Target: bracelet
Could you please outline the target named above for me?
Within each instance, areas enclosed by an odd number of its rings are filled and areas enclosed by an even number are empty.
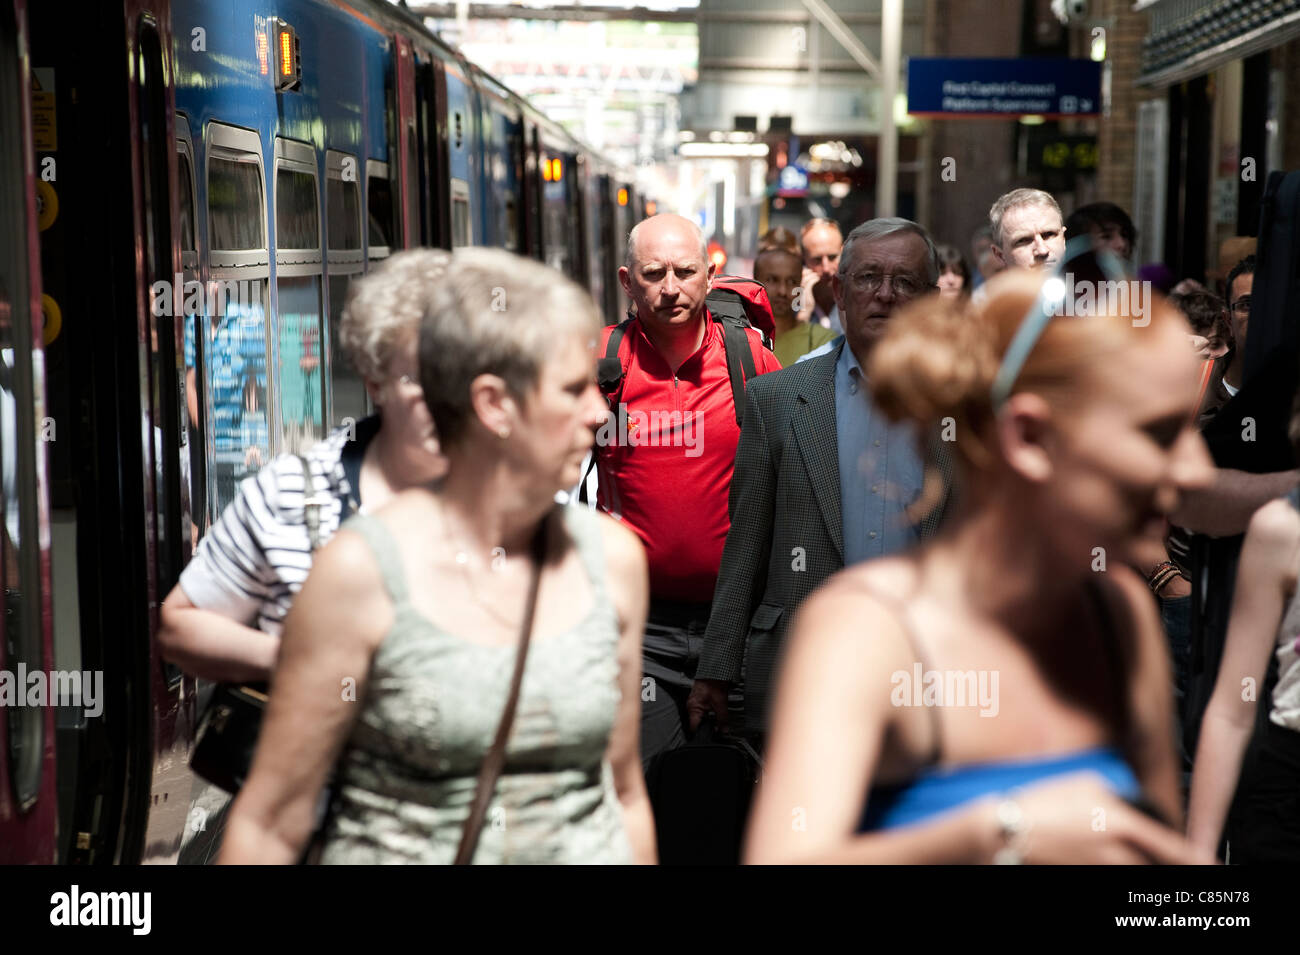
[[[998,803],[996,814],[1003,847],[996,852],[993,858],[993,864],[1023,864],[1028,851],[1029,834],[1031,824],[1021,808],[1013,799],[1007,798]]]
[[[1147,578],[1148,585],[1154,594],[1158,594],[1163,587],[1175,577],[1182,576],[1181,572],[1175,564],[1170,561],[1164,561],[1158,565]]]

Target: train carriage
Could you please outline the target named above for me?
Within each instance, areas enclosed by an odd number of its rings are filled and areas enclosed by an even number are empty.
[[[623,308],[615,277],[635,198],[629,178],[436,38],[405,10],[376,0],[131,0],[90,6],[70,31],[62,5],[0,0],[0,301],[0,458],[4,479],[4,627],[0,671],[103,675],[95,706],[0,705],[0,862],[173,862],[185,832],[205,823],[189,813],[191,752],[201,687],[161,658],[157,610],[201,538],[244,479],[277,453],[303,450],[333,427],[370,411],[363,383],[338,351],[338,322],[350,281],[402,247],[479,244],[507,248],[551,264],[591,289],[609,321]]]

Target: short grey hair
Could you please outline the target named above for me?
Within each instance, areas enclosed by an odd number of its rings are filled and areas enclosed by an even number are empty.
[[[339,346],[363,379],[380,385],[389,378],[389,369],[396,354],[418,331],[432,289],[443,281],[452,258],[447,251],[429,249],[414,249],[396,253],[350,285],[339,328]]]
[[[918,235],[926,244],[928,280],[931,284],[936,283],[941,273],[941,268],[937,248],[929,234],[924,228],[914,221],[899,217],[884,217],[869,220],[855,227],[844,240],[839,261],[838,272],[842,278],[846,276],[851,249],[856,242],[862,241],[871,242],[899,233],[910,233]]]
[[[588,292],[559,271],[502,250],[466,246],[454,252],[443,280],[430,288],[419,337],[420,381],[440,439],[447,446],[455,445],[467,435],[473,415],[469,385],[481,374],[499,375],[515,398],[525,402],[554,346],[575,333],[595,343],[602,327],[598,309]]]
[[[1002,220],[1008,210],[1023,206],[1039,206],[1051,208],[1064,221],[1059,205],[1051,194],[1045,191],[1033,188],[1018,188],[999,197],[990,208],[989,223],[993,241],[1001,249],[1005,241],[1002,232]]]
[[[630,271],[634,268],[636,261],[636,237],[641,226],[659,216],[653,216],[640,221],[631,229],[627,237],[625,253],[624,266]],[[707,240],[702,229],[692,220],[681,217],[690,225],[698,241],[701,259],[707,263],[708,257]],[[671,213],[660,213],[660,215],[671,215]]]

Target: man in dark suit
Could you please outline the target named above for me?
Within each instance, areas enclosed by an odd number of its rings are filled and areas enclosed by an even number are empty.
[[[897,309],[934,288],[940,271],[935,246],[924,229],[907,219],[874,219],[853,230],[845,242],[833,286],[846,335],[789,368],[756,378],[749,384],[729,503],[731,520],[703,648],[687,708],[693,728],[708,710],[716,714],[720,726],[727,726],[726,691],[745,677],[745,735],[762,737],[779,653],[793,613],[804,598],[836,571],[855,562],[904,550],[936,529],[942,513],[939,500],[918,527],[908,519],[908,508],[922,492],[926,471],[915,432],[905,425],[893,425],[871,405],[863,371],[870,353]],[[927,457],[947,488],[952,464],[940,441],[927,441]]]

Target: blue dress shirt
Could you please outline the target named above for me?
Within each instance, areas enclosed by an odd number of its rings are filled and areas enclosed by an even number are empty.
[[[871,558],[899,553],[919,541],[918,530],[908,520],[904,509],[918,497],[923,485],[924,470],[917,446],[914,427],[908,423],[894,424],[872,405],[864,376],[855,355],[846,342],[835,368],[834,383],[842,523],[846,566]]]

